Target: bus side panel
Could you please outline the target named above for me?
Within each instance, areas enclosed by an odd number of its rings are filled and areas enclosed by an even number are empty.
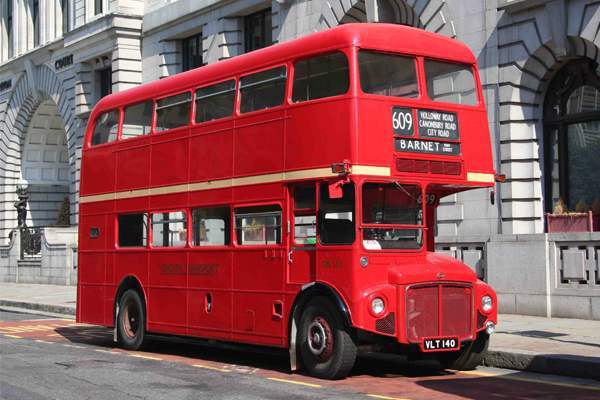
[[[282,184],[278,182],[278,183],[237,187],[233,190],[233,201],[238,202],[246,202],[255,201],[266,202],[274,200],[281,200],[284,196],[284,190]]]
[[[285,170],[306,169],[329,166],[333,163],[341,163],[345,159],[351,159],[352,140],[354,128],[351,116],[351,110],[352,100],[338,100],[340,101],[320,102],[316,104],[299,106],[288,109],[287,114],[289,118],[286,121]]]
[[[80,196],[85,196],[89,195],[114,192],[115,188],[115,174],[116,158],[114,152],[114,145],[105,145],[85,151],[85,157],[82,157],[82,170],[85,170],[85,177],[81,181]]]
[[[232,121],[228,123],[209,127],[216,130],[220,128],[228,130],[219,132],[207,133],[194,137],[190,138],[190,182],[217,180],[231,177],[233,173],[233,136]],[[193,130],[192,135],[199,133],[200,129]]]
[[[207,190],[201,191],[189,192],[189,203],[192,208],[196,207],[200,207],[206,205],[225,204],[228,206],[232,199],[233,188],[225,188],[223,189]]]
[[[284,328],[287,328],[282,319],[276,318],[273,314],[273,304],[276,302],[283,302],[283,294],[239,293],[233,292],[233,339],[239,341],[278,346],[285,346],[283,335]]]
[[[239,176],[255,174],[266,174],[283,170],[284,146],[284,111],[263,114],[239,121],[240,127],[236,127],[235,132],[234,155],[234,176]]]
[[[189,138],[187,138],[188,130],[187,129],[165,135],[158,136],[152,146],[151,153],[150,184],[152,187],[174,185],[187,183],[188,179],[189,147]]]
[[[233,322],[234,340],[249,340],[256,343],[280,345],[283,336],[284,326],[282,319],[277,319],[274,315],[275,308],[280,306],[283,300],[282,289],[284,282],[284,249],[278,246],[263,246],[263,249],[239,249],[233,253]],[[257,293],[253,291],[263,291],[271,293]],[[245,334],[253,336],[247,338]],[[245,333],[241,336],[235,334]],[[253,335],[265,335],[263,337]]]
[[[487,117],[485,111],[463,111],[463,118],[459,121],[463,154],[465,155],[465,170],[475,172],[487,172],[492,173],[494,168],[492,154]]]
[[[135,144],[141,147],[119,151],[116,155],[117,168],[116,187],[117,191],[131,190],[143,188],[148,188],[150,177],[148,172],[150,167],[150,146],[148,145],[149,139],[142,141],[136,141]]]
[[[187,317],[187,297],[186,293],[187,285],[187,251],[159,251],[151,252],[149,258],[148,301],[148,324],[154,324],[153,329],[163,332],[180,333],[186,333]]]
[[[392,118],[391,105],[396,103],[378,100],[358,99],[358,106],[357,110],[358,118],[358,130],[362,133],[358,135],[358,161],[360,164],[371,165],[391,164],[393,161],[392,153],[394,152],[394,138],[392,126]]]
[[[78,322],[87,323],[100,325],[104,324],[104,317],[105,313],[104,310],[105,302],[103,301],[105,294],[105,289],[103,285],[90,285],[79,283],[80,293],[80,297],[78,305],[81,309],[80,314],[81,320]]]
[[[231,251],[226,247],[225,250],[202,250],[189,252],[188,279],[188,322],[191,329],[198,328],[196,334],[207,337],[231,339],[231,293],[232,261]],[[207,298],[209,294],[211,299],[211,308],[207,310]]]
[[[113,283],[118,286],[126,276],[132,276],[139,280],[142,286],[146,287],[148,283],[148,252],[144,250],[133,251],[133,250],[124,249],[115,253],[114,278]]]

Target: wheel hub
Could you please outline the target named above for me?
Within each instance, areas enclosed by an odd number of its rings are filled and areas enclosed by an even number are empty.
[[[319,361],[323,362],[328,360],[332,356],[333,338],[329,325],[325,319],[321,317],[315,317],[308,328],[307,336],[309,349]]]
[[[134,338],[137,333],[139,326],[139,311],[134,304],[130,304],[126,306],[126,307],[123,313],[123,321],[124,333],[130,338]]]

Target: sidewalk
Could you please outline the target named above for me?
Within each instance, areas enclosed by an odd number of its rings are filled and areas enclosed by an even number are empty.
[[[600,321],[556,318],[548,318],[501,314],[496,332],[492,334],[489,350],[484,362],[488,366],[575,377],[600,379]],[[15,307],[48,312],[75,315],[76,286],[0,283],[0,307]]]

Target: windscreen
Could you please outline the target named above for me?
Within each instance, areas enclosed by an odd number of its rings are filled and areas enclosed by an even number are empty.
[[[395,182],[384,183],[380,182],[368,182],[363,185],[362,192],[362,222],[365,226],[363,230],[363,246],[368,250],[397,249],[418,249],[422,247],[423,241],[423,228],[404,228],[400,226],[423,226],[423,219],[422,188],[416,185],[405,185]]]
[[[431,100],[449,103],[468,105],[476,105],[478,104],[474,75],[470,66],[446,62],[430,60],[425,60],[424,65],[426,80],[427,91],[428,95]]]

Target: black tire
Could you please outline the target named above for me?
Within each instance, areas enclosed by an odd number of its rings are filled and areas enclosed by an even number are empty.
[[[148,348],[152,343],[146,336],[146,315],[140,294],[136,290],[130,289],[124,293],[119,304],[119,314],[117,320],[117,331],[119,340],[125,349],[135,351],[140,351]]]
[[[447,369],[464,370],[470,370],[474,369],[481,364],[489,346],[489,333],[482,331],[477,334],[476,340],[470,342],[459,350],[439,353],[436,354],[437,359],[443,367]]]
[[[300,352],[304,364],[312,376],[323,379],[338,379],[346,376],[352,368],[356,359],[357,351],[356,345],[349,333],[345,330],[339,311],[327,298],[319,296],[309,302],[303,312],[297,337],[297,342],[300,347]],[[320,340],[322,336],[326,340]]]

